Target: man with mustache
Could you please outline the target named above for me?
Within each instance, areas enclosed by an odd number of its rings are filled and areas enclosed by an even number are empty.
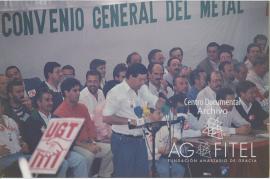
[[[99,72],[91,70],[87,72],[86,77],[86,86],[80,93],[80,95],[79,102],[83,104],[87,107],[89,114],[91,118],[95,124],[97,131],[97,140],[104,141],[102,142],[110,140],[110,126],[106,124],[102,121],[102,111],[104,107],[105,103],[105,98],[103,94],[103,92],[99,87],[101,82],[101,78],[102,78]],[[110,149],[109,143],[108,145],[103,145]]]
[[[86,86],[80,93],[80,95],[79,102],[85,105],[87,108],[90,115],[94,113],[93,112],[97,104],[101,103],[106,100],[101,89],[99,89],[100,84],[101,80],[101,74],[97,71],[91,70],[87,72],[86,77]]]
[[[212,101],[216,101],[216,93],[222,86],[222,76],[220,72],[218,71],[213,71],[209,76],[208,74],[207,80],[208,86],[207,86],[202,90],[199,92],[197,97],[196,100],[197,101],[199,102],[200,101],[204,103],[205,99],[207,99],[212,102]],[[203,109],[208,106],[205,104],[198,104],[197,106],[198,110],[203,110]]]
[[[33,111],[31,115],[25,123],[23,137],[29,146],[30,152],[32,154],[36,148],[42,136],[48,125],[50,120],[56,120],[54,115],[51,114],[53,107],[53,92],[46,88],[41,88],[37,93],[35,100],[35,105],[37,109]],[[56,175],[58,177],[66,177],[67,168],[71,168],[72,170],[73,177],[88,177],[88,162],[83,156],[78,153],[73,151],[69,151],[66,156],[59,169]]]
[[[223,77],[224,83],[223,82],[223,87],[229,88],[233,90],[235,93],[235,91],[236,88],[235,83],[233,83],[234,79],[235,79],[234,74],[234,68],[232,63],[227,61],[223,62],[219,65],[219,71],[221,71]]]
[[[166,81],[163,80],[164,71],[164,67],[161,65],[157,63],[150,63],[148,66],[149,81],[148,86],[151,93],[157,96],[158,96],[160,92],[164,93],[168,98],[172,96],[173,94],[173,92],[171,88],[167,85]]]
[[[168,82],[171,88],[173,88],[173,81],[174,77],[178,75],[180,71],[181,66],[181,62],[180,59],[173,57],[168,60],[167,65],[168,73],[164,75],[164,79]]]

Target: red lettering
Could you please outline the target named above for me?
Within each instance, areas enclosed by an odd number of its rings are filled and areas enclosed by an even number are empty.
[[[60,125],[56,132],[55,137],[60,137],[60,139],[63,135],[67,126],[68,126],[68,123],[66,122],[64,122],[61,124]]]
[[[70,129],[66,137],[69,138],[70,138],[70,136],[73,132],[73,131],[78,125],[78,123],[70,123]]]
[[[47,130],[45,137],[48,138],[52,137],[56,131],[59,125],[59,123],[55,123],[57,122],[53,123],[52,124]]]

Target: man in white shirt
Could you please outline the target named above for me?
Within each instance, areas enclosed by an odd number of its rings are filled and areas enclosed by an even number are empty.
[[[80,92],[79,103],[80,103],[84,104],[87,108],[90,116],[93,121],[94,122],[97,129],[97,140],[108,141],[110,138],[110,126],[106,124],[102,121],[102,110],[100,109],[103,109],[105,104],[105,98],[101,89],[99,89],[100,84],[101,80],[101,76],[99,72],[91,70],[87,72],[86,77],[86,87]]]
[[[86,77],[86,86],[80,93],[79,103],[80,103],[84,104],[87,108],[89,112],[91,119],[92,117],[93,111],[94,111],[97,105],[105,101],[105,98],[101,89],[99,89],[100,84],[101,80],[101,76],[99,72],[91,70],[87,72]]]
[[[206,106],[205,100],[214,101],[216,101],[216,92],[221,88],[222,84],[222,76],[220,72],[218,71],[213,71],[207,78],[208,86],[207,86],[199,92],[197,97],[196,100],[199,104],[196,104],[199,111],[205,108]]]
[[[167,63],[167,65],[168,73],[164,75],[164,79],[172,86],[173,86],[173,80],[175,76],[176,76],[180,73],[181,63],[180,59],[173,57],[175,58],[170,58]]]
[[[111,140],[111,144],[113,156],[114,172],[114,177],[148,177],[148,170],[147,151],[142,129],[129,129],[128,124],[129,122],[135,125],[141,123],[142,119],[140,119],[142,116],[136,112],[135,114],[136,109],[145,105],[155,106],[159,108],[163,105],[164,101],[163,99],[159,99],[150,92],[146,85],[144,85],[147,79],[147,70],[145,66],[141,64],[135,64],[127,68],[126,78],[123,82],[117,85],[112,89],[108,93],[105,106],[103,112],[103,121],[111,125],[113,131]]]
[[[200,128],[203,129],[211,126],[208,125],[215,125],[217,130],[219,126],[221,130],[221,134],[248,134],[251,130],[251,128],[250,123],[245,120],[238,112],[235,107],[235,105],[238,105],[235,99],[234,93],[231,89],[227,88],[222,88],[217,91],[216,96],[216,101],[217,103],[211,105],[207,105],[203,112],[201,112],[201,115],[199,119]],[[221,124],[209,124],[210,120],[210,119],[214,119],[218,121]],[[233,124],[236,128],[232,127]]]
[[[155,63],[150,63],[148,66],[149,81],[148,86],[150,91],[156,96],[158,96],[160,92],[161,92],[167,96],[167,98],[170,98],[173,94],[173,93],[172,89],[168,86],[166,81],[163,80],[164,71],[164,67],[162,65]]]

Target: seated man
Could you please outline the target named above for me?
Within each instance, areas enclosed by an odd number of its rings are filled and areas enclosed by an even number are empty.
[[[176,143],[180,142],[181,138],[186,137],[198,137],[202,135],[201,129],[199,129],[199,124],[197,119],[190,113],[188,113],[188,109],[184,102],[186,98],[186,96],[182,94],[171,96],[170,101],[172,105],[171,115],[173,119],[171,120],[177,120],[179,115],[182,115],[185,122],[182,121],[172,125],[172,130],[171,128],[172,134],[172,143]],[[169,170],[168,155],[170,152],[171,148],[169,144],[169,131],[167,126],[162,126],[156,135],[156,148],[155,155],[157,171],[160,177],[169,177]],[[183,177],[185,172],[184,167],[179,163],[172,163],[172,177]],[[152,156],[150,151],[152,151],[152,144],[151,135],[147,137],[147,142],[149,147],[148,154],[149,164],[151,167],[152,161]],[[157,121],[162,119],[162,116],[158,110],[157,110],[150,114],[149,117],[151,121]],[[166,121],[165,116],[162,120]],[[181,108],[183,110],[180,114]],[[183,123],[180,126],[179,123]]]
[[[16,66],[10,66],[6,68],[6,73],[5,71],[6,76],[9,80],[10,81],[16,79],[22,81],[23,81],[24,89],[24,96],[29,98],[32,99],[34,98],[38,89],[41,84],[42,83],[40,79],[36,77],[34,78],[24,79],[23,80],[22,75],[18,67]]]
[[[235,99],[238,100],[240,104],[235,106],[237,110],[240,114],[246,121],[250,122],[253,129],[263,129],[265,128],[264,121],[268,121],[269,114],[263,110],[263,109],[259,102],[255,100],[256,96],[256,85],[253,83],[249,81],[242,81],[236,87],[236,91],[238,97]]]
[[[31,100],[27,97],[24,96],[24,89],[23,82],[16,79],[15,79],[11,81],[10,81],[7,86],[8,99],[8,103],[5,106],[5,114],[14,120],[18,125],[20,132],[22,133],[23,126],[26,120],[30,115],[33,108],[32,109],[32,104]]]
[[[37,111],[33,111],[31,115],[27,120],[24,127],[23,137],[29,146],[30,152],[31,153],[33,153],[39,142],[48,124],[52,117],[51,112],[53,108],[53,92],[46,88],[41,88],[38,92],[36,96],[35,103],[36,103]],[[73,177],[88,177],[88,170],[87,161],[83,156],[78,153],[71,151],[67,154],[67,155],[60,168],[57,173],[58,178],[59,177],[66,177],[66,172],[68,168],[72,168],[73,173]]]
[[[4,102],[1,98],[0,101],[0,172],[11,165],[19,159],[19,157],[22,157],[24,152],[28,152],[28,148],[26,144],[20,139],[18,126],[14,120],[3,114],[4,110]]]
[[[208,102],[213,104],[211,105],[206,105],[206,108],[200,112],[201,116],[200,115],[199,122],[200,128],[204,128],[209,127],[208,123],[211,121],[208,119],[215,119],[221,123],[216,125],[220,126],[223,133],[221,134],[247,134],[250,132],[251,128],[250,123],[248,122],[243,118],[241,116],[236,109],[235,106],[236,103],[234,93],[231,89],[227,88],[222,88],[217,91],[216,96],[216,101],[212,100]],[[232,127],[233,124],[236,128]]]
[[[88,161],[89,171],[95,158],[102,158],[100,169],[98,175],[102,177],[110,177],[113,171],[112,156],[111,148],[109,144],[105,143],[96,142],[96,129],[94,124],[90,116],[86,106],[83,104],[79,103],[80,91],[80,83],[77,79],[73,78],[67,78],[62,82],[61,86],[61,90],[64,97],[64,100],[56,110],[54,114],[59,117],[85,118],[84,124],[81,129],[75,141],[75,146],[74,144],[73,150],[79,153],[85,157]]]

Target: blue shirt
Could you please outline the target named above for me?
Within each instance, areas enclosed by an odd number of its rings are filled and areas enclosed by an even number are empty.
[[[192,86],[188,92],[187,96],[189,100],[196,100],[197,96],[199,92],[199,90],[194,86]]]

